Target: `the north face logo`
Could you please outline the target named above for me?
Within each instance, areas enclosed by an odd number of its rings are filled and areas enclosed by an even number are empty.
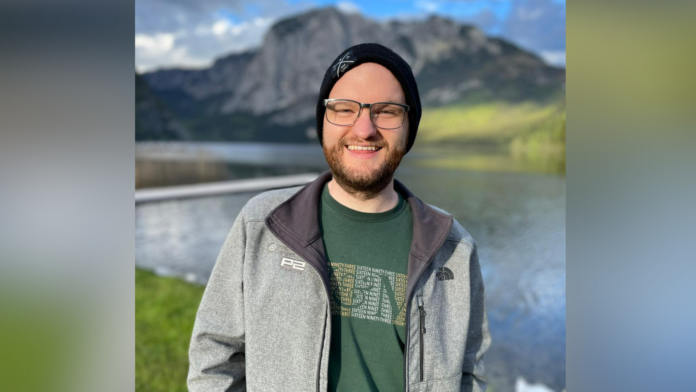
[[[302,261],[294,260],[287,258],[283,258],[281,262],[281,268],[294,272],[300,272],[304,271],[305,266],[306,262]]]
[[[436,275],[438,280],[450,280],[454,279],[454,275],[452,271],[448,268],[446,267],[442,267],[437,270],[437,271]]]

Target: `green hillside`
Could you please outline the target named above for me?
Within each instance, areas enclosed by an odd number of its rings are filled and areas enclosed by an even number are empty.
[[[425,166],[452,169],[473,170],[557,173],[565,173],[565,124],[566,120],[565,101],[561,100],[551,104],[545,104],[526,102],[518,104],[502,102],[477,103],[468,105],[460,104],[437,108],[428,108],[424,109],[418,136],[418,144],[424,150],[432,150],[437,157],[421,160],[420,164]]]
[[[507,145],[517,140],[516,145],[526,144],[530,140],[547,140],[551,142],[565,142],[565,105],[563,101],[550,104],[541,104],[531,101],[523,102],[519,104],[495,101],[471,105],[458,104],[442,107],[424,109],[419,129],[418,139],[420,143],[441,144],[489,145],[494,146]]]

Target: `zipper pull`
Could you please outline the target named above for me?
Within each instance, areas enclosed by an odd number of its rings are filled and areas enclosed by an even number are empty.
[[[426,333],[425,322],[426,311],[424,309],[423,305],[420,305],[419,308],[420,316],[420,320],[421,334],[425,334]]]

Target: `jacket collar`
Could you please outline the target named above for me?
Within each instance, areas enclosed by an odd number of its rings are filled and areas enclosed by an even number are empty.
[[[328,171],[323,173],[315,180],[303,188],[271,212],[266,219],[266,226],[282,241],[291,249],[311,263],[325,279],[325,284],[328,290],[328,271],[319,222],[319,205],[322,191],[326,183],[332,179],[332,173]],[[411,280],[412,276],[421,273],[445,241],[451,229],[453,222],[453,216],[437,211],[416,197],[398,180],[394,180],[394,187],[408,202],[411,208],[413,220],[413,239],[411,244],[408,271],[409,281],[409,286],[415,285]]]

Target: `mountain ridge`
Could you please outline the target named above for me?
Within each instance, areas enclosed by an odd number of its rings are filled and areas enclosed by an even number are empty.
[[[171,68],[142,74],[143,79],[178,118],[202,140],[240,140],[307,141],[312,139],[316,98],[324,73],[336,56],[347,47],[364,42],[378,42],[400,54],[411,66],[415,74],[424,107],[435,107],[466,102],[483,102],[497,100],[512,102],[532,101],[547,102],[557,99],[565,93],[565,70],[547,65],[541,58],[500,38],[488,37],[477,27],[434,15],[422,21],[397,21],[378,22],[356,14],[346,14],[328,6],[277,21],[267,32],[260,47],[244,52],[221,56],[209,68],[194,70]]]

